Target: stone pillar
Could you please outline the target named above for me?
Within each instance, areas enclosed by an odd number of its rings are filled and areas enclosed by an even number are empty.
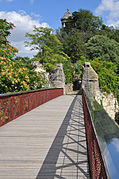
[[[59,88],[63,88],[64,90],[64,95],[65,93],[65,77],[63,69],[63,65],[61,64],[57,64],[55,69],[53,71],[51,75],[50,76],[50,81],[54,87]]]
[[[84,67],[83,75],[82,80],[82,88],[85,92],[91,101],[93,101],[95,96],[96,96],[99,91],[99,87],[98,76],[97,74],[91,66],[89,62],[85,62]]]
[[[92,103],[94,99],[100,104],[102,104],[104,109],[105,109],[109,116],[113,119],[115,118],[115,113],[119,111],[119,106],[117,100],[112,92],[109,93],[111,94],[106,94],[106,92],[101,92],[101,90],[99,88],[98,76],[97,74],[91,66],[90,63],[86,62],[85,62],[83,74],[82,81],[82,88],[85,92],[91,102]],[[93,108],[93,105],[92,106]]]

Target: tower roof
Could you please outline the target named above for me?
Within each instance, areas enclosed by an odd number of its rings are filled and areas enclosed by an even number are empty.
[[[61,19],[61,21],[66,20],[70,17],[72,16],[70,12],[69,13],[69,9],[67,9],[67,13],[66,11],[64,15]]]

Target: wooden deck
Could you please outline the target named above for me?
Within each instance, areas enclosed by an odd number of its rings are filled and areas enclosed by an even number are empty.
[[[0,179],[64,179],[82,179],[89,178],[87,151],[85,132],[84,121],[84,117],[83,113],[81,96],[77,95],[64,95],[48,102],[5,125],[0,128]]]

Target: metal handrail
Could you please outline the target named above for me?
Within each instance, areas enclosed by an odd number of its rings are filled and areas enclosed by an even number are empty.
[[[0,94],[0,99],[1,97],[10,96],[20,95],[23,94],[32,93],[45,90],[59,89],[63,89],[61,88],[39,88],[41,89],[34,90],[24,91],[16,92],[6,93]]]
[[[0,126],[1,126],[18,117],[35,108],[46,102],[55,98],[59,96],[63,95],[63,88],[52,88],[48,89],[43,89],[30,91],[14,93],[0,95]]]
[[[96,133],[91,117],[90,111],[89,111],[87,103],[86,103],[84,91],[82,89],[83,110],[84,108],[84,118],[85,122],[86,134],[87,141],[88,153],[89,164],[90,178],[93,179],[106,179],[110,178],[106,168],[104,159],[102,154],[100,148],[97,137]]]

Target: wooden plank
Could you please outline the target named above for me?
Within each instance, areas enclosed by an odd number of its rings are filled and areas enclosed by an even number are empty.
[[[65,95],[48,102],[16,119],[5,125],[0,128],[0,179],[43,179],[43,178],[47,179],[54,178],[61,175],[68,179],[72,177],[75,178],[80,175],[82,177],[88,177],[88,168],[86,148],[85,133],[84,122],[82,110],[82,106],[78,105],[81,99],[80,95],[74,100],[75,96],[73,95]],[[75,101],[72,103],[73,100]]]

